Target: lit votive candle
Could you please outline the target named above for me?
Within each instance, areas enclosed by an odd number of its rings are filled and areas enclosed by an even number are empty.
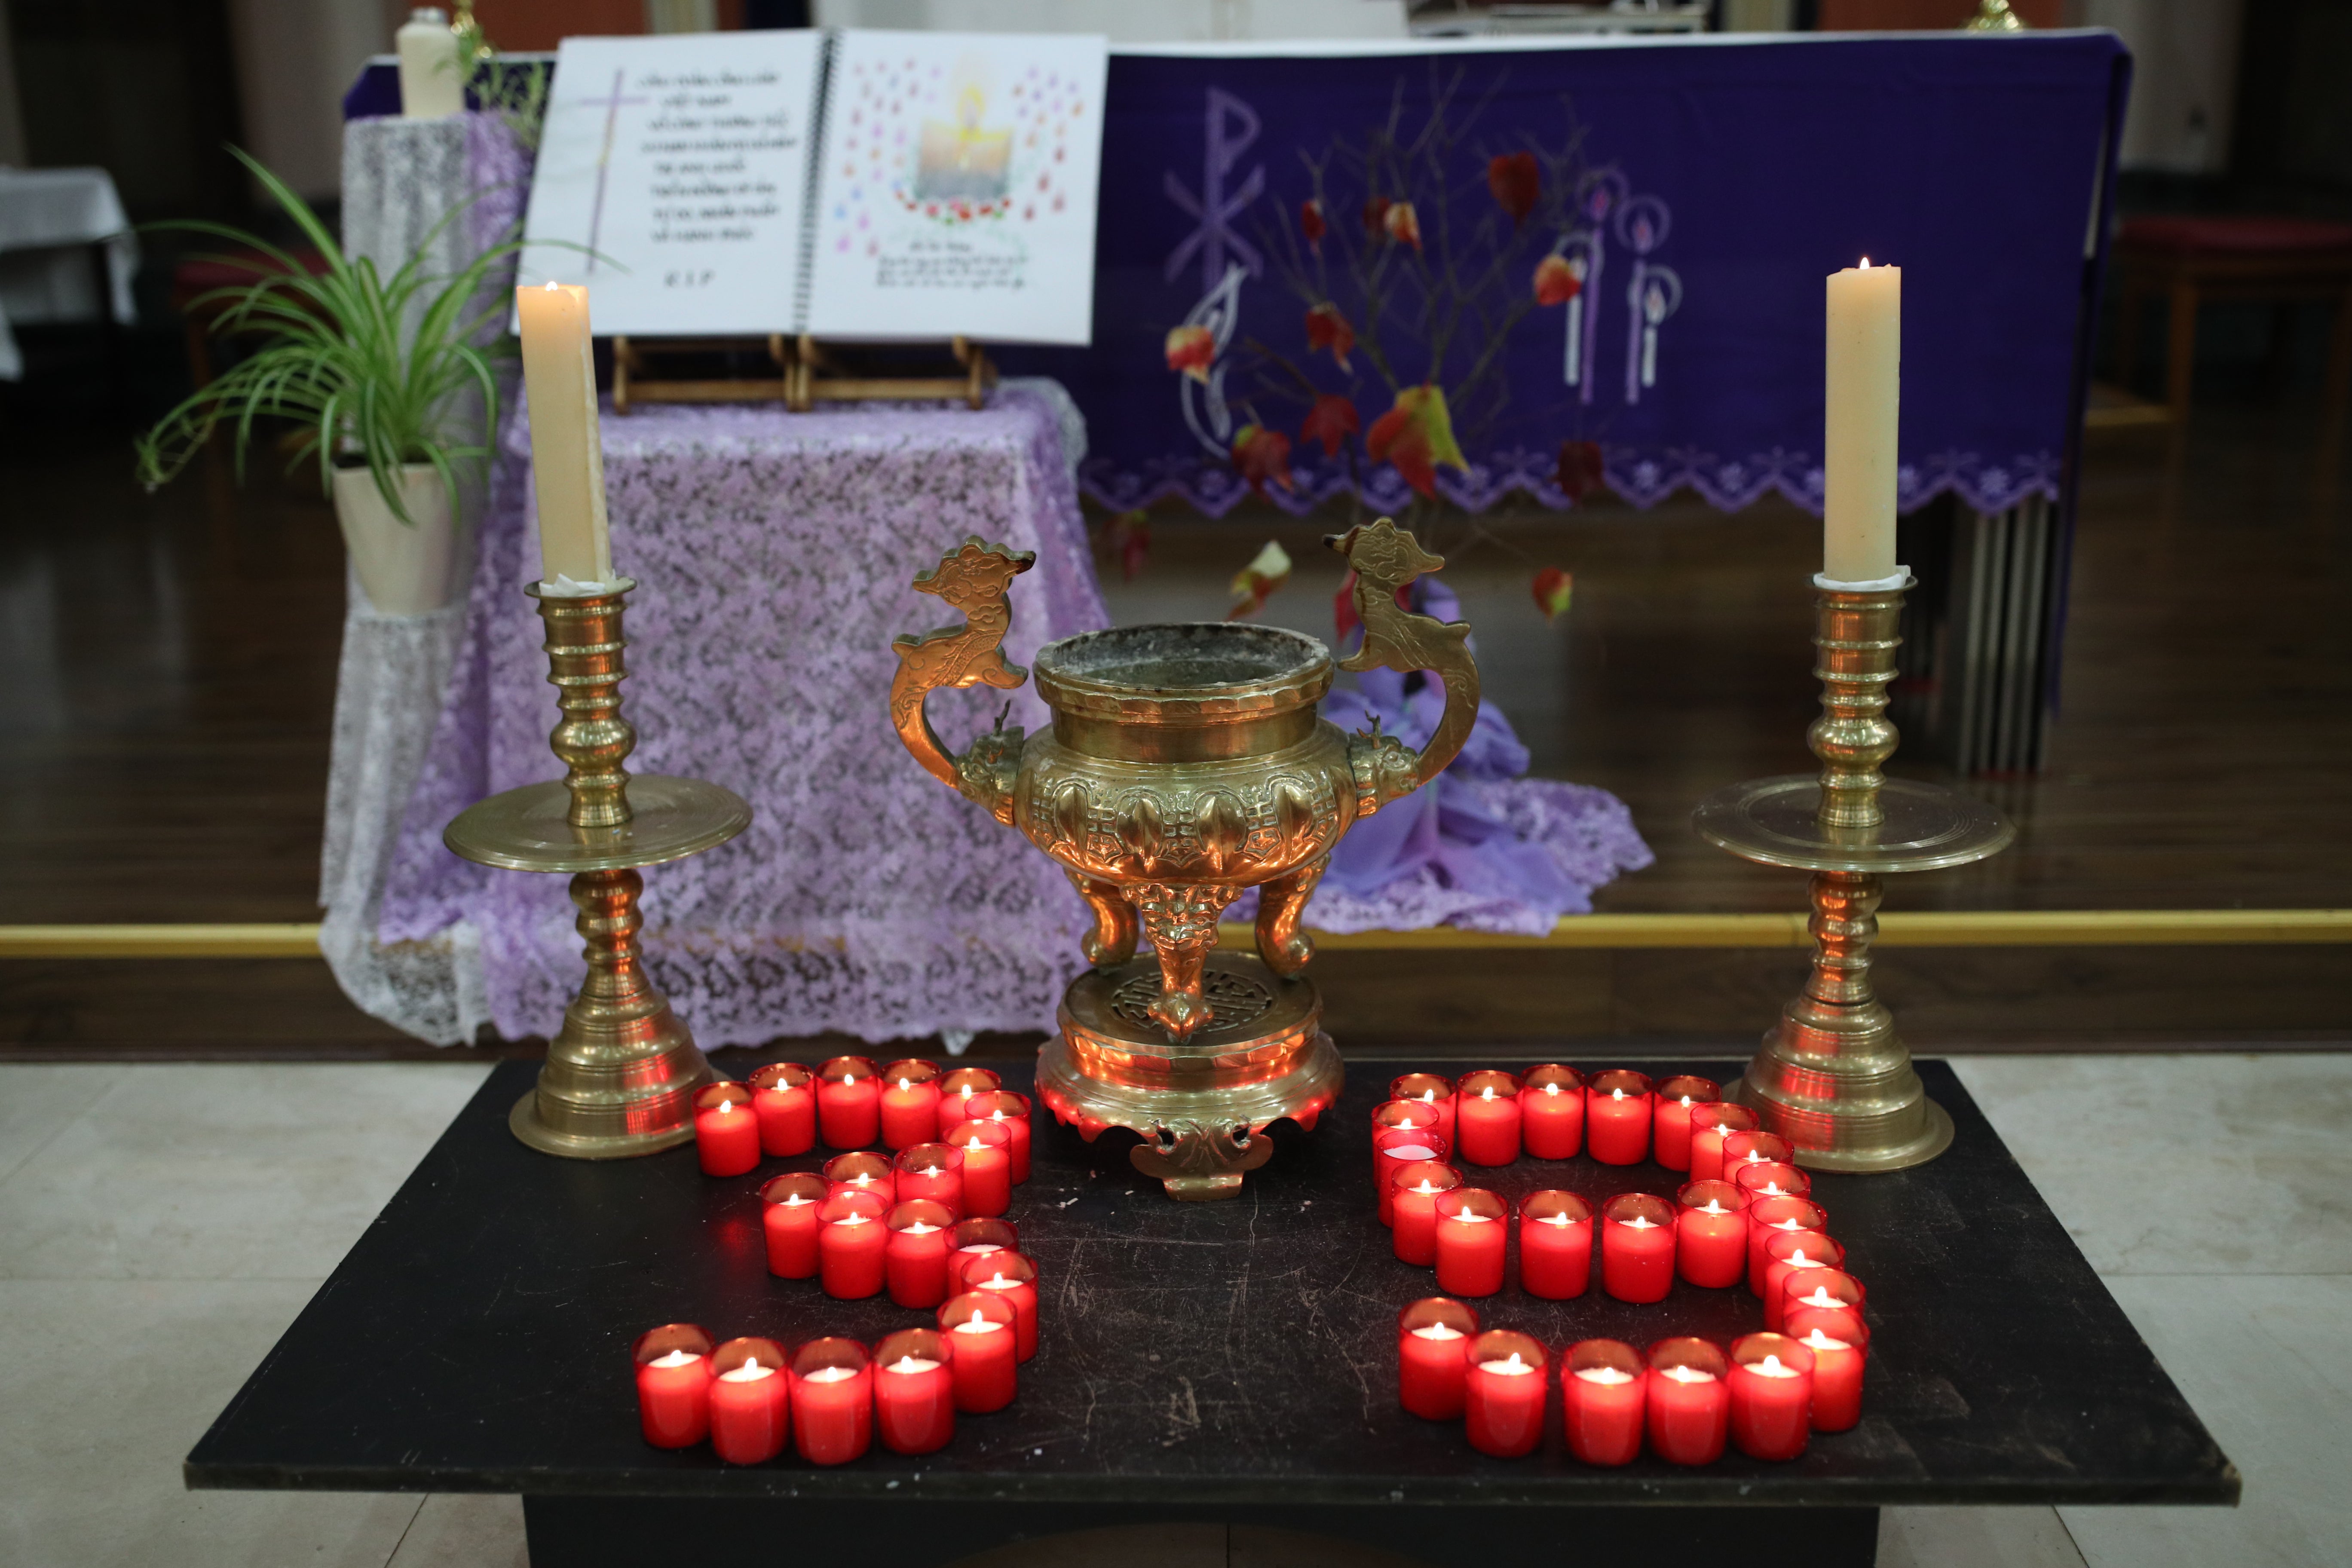
[[[1561,1160],[1576,1156],[1583,1144],[1585,1089],[1583,1076],[1572,1068],[1556,1063],[1534,1068],[1524,1075],[1519,1097],[1521,1144],[1526,1154],[1538,1159]]]
[[[956,1216],[946,1205],[925,1198],[897,1203],[884,1216],[886,1276],[890,1300],[898,1306],[912,1309],[935,1309],[950,1294],[949,1262],[950,1252],[949,1231]]]
[[[820,1069],[817,1089],[817,1104],[821,1136],[825,1144],[835,1149],[864,1149],[878,1142],[880,1132],[878,1069],[869,1058],[845,1055],[825,1062]]]
[[[1374,1108],[1371,1117],[1371,1130],[1374,1135],[1392,1128],[1423,1128],[1438,1129],[1443,1119],[1435,1103],[1423,1100],[1390,1100]]]
[[[991,1121],[968,1120],[958,1123],[947,1140],[963,1153],[962,1191],[964,1214],[978,1216],[999,1216],[1010,1207],[1012,1181],[1009,1149],[1013,1135],[1007,1127]]]
[[[1458,1083],[1454,1100],[1456,1131],[1453,1146],[1454,1158],[1462,1163],[1491,1167],[1509,1164],[1518,1157],[1521,1141],[1520,1083],[1514,1074],[1487,1068],[1465,1075]]]
[[[880,1142],[893,1152],[936,1140],[940,1099],[940,1068],[928,1059],[908,1058],[888,1063],[882,1070],[878,1116]]]
[[[901,1149],[893,1159],[894,1195],[900,1201],[924,1199],[943,1205],[960,1217],[962,1213],[962,1152],[950,1143],[922,1141]]]
[[[1374,1158],[1373,1173],[1378,1216],[1383,1225],[1393,1224],[1393,1184],[1396,1173],[1404,1166],[1429,1162],[1444,1162],[1450,1146],[1433,1128],[1393,1128],[1376,1133],[1373,1138]]]
[[[1542,1344],[1525,1333],[1497,1330],[1480,1334],[1470,1343],[1465,1402],[1465,1433],[1472,1447],[1498,1458],[1518,1457],[1533,1451],[1541,1443],[1549,1390],[1548,1358]]]
[[[1439,1132],[1451,1143],[1454,1137],[1456,1120],[1454,1100],[1455,1085],[1450,1078],[1433,1073],[1417,1072],[1401,1076],[1391,1082],[1389,1092],[1391,1098],[1417,1100],[1434,1106],[1440,1113]]]
[[[1681,1172],[1690,1169],[1691,1112],[1697,1105],[1717,1103],[1721,1087],[1714,1080],[1692,1075],[1678,1075],[1663,1079],[1655,1088],[1651,1157],[1666,1169]]]
[[[951,1227],[951,1240],[959,1257],[996,1250],[1020,1250],[1018,1227],[1012,1222],[998,1216],[967,1216]]]
[[[1840,1268],[1816,1268],[1793,1271],[1781,1281],[1780,1319],[1784,1331],[1790,1314],[1804,1310],[1847,1311],[1858,1322],[1862,1318],[1866,1292],[1858,1279]]]
[[[730,1177],[746,1173],[756,1167],[761,1155],[757,1120],[751,1108],[753,1091],[740,1083],[716,1083],[705,1087],[695,1095],[694,1135],[701,1169],[708,1177]]]
[[[1758,1161],[1739,1164],[1735,1168],[1734,1184],[1752,1200],[1788,1197],[1806,1197],[1811,1190],[1810,1175],[1793,1163],[1777,1161]]]
[[[824,1163],[821,1171],[829,1184],[829,1191],[850,1190],[879,1196],[887,1205],[897,1200],[894,1166],[890,1157],[872,1152],[857,1151],[835,1156]]]
[[[1739,1284],[1745,1277],[1748,1224],[1745,1214],[1749,1199],[1731,1184],[1719,1181],[1689,1182],[1677,1192],[1676,1260],[1680,1278],[1694,1285],[1718,1289]]]
[[[1643,1442],[1646,1365],[1634,1347],[1614,1340],[1594,1339],[1573,1344],[1563,1358],[1561,1376],[1565,1433],[1569,1452],[1582,1463],[1611,1467],[1627,1464],[1638,1456]]]
[[[1430,1420],[1458,1419],[1464,1415],[1469,1344],[1479,1331],[1477,1313],[1465,1304],[1439,1296],[1414,1301],[1400,1313],[1398,1322],[1401,1404],[1407,1412]]]
[[[1802,1453],[1810,1438],[1814,1357],[1811,1350],[1798,1341],[1782,1334],[1770,1332],[1747,1335],[1733,1342],[1729,1353],[1729,1431],[1732,1441],[1749,1458],[1770,1461],[1789,1460]]]
[[[637,1338],[632,1349],[643,1436],[649,1445],[663,1448],[684,1448],[701,1442],[709,1432],[711,1337],[696,1324],[672,1323],[650,1331]]]
[[[949,1070],[939,1081],[940,1099],[938,1109],[938,1134],[941,1141],[955,1124],[966,1119],[964,1102],[971,1095],[1001,1088],[1001,1077],[990,1068],[967,1067]]]
[[[710,1442],[719,1459],[740,1465],[761,1464],[781,1454],[789,1437],[789,1403],[784,1351],[775,1342],[762,1338],[738,1338],[718,1347],[710,1360],[716,1375],[709,1385]]]
[[[1670,1290],[1674,1276],[1676,1247],[1674,1206],[1663,1199],[1649,1194],[1622,1194],[1607,1201],[1601,1208],[1601,1247],[1604,1290],[1612,1297],[1628,1302],[1645,1303],[1664,1300]]]
[[[1751,1200],[1747,1213],[1749,1224],[1748,1277],[1750,1291],[1760,1299],[1763,1293],[1766,1263],[1765,1246],[1773,1235],[1797,1231],[1827,1232],[1827,1214],[1809,1198],[1780,1197]]]
[[[1736,1132],[1754,1130],[1759,1122],[1754,1111],[1737,1104],[1719,1103],[1694,1105],[1687,1115],[1691,1132],[1689,1175],[1693,1180],[1730,1179],[1723,1173],[1723,1140]]]
[[[762,1224],[769,1270],[779,1278],[810,1279],[819,1272],[819,1208],[829,1193],[829,1185],[821,1176],[808,1173],[796,1173],[774,1177],[761,1186]]]
[[[1529,1295],[1547,1300],[1568,1300],[1582,1295],[1589,1288],[1594,1245],[1593,1208],[1581,1197],[1563,1191],[1545,1190],[1529,1194],[1520,1205],[1518,1232],[1521,1288]]]
[[[825,1467],[847,1462],[865,1455],[871,1444],[874,1398],[871,1366],[865,1346],[856,1340],[830,1337],[809,1341],[792,1353],[790,1367],[793,1444],[802,1459]]]
[[[886,1275],[887,1236],[883,1219],[890,1205],[877,1194],[838,1190],[819,1207],[819,1275],[824,1292],[839,1300],[856,1300],[874,1296],[883,1289]]]
[[[1499,1292],[1504,1280],[1507,1243],[1507,1205],[1497,1194],[1485,1189],[1462,1187],[1435,1197],[1435,1271],[1439,1289],[1453,1297],[1483,1297]]]
[[[1392,1251],[1400,1260],[1424,1267],[1435,1264],[1435,1199],[1465,1184],[1463,1173],[1444,1162],[1432,1160],[1408,1163],[1393,1168],[1391,1184]]]
[[[1727,1441],[1729,1407],[1727,1359],[1720,1348],[1702,1339],[1678,1337],[1661,1341],[1650,1349],[1645,1390],[1645,1425],[1650,1449],[1659,1458],[1675,1465],[1696,1466],[1712,1463],[1721,1456]]]
[[[1010,1182],[1016,1186],[1029,1181],[1031,1171],[1032,1127],[1032,1102],[1029,1098],[1000,1088],[973,1097],[967,1102],[966,1120],[987,1120],[1004,1126],[1010,1134],[1008,1148]]]
[[[783,1062],[761,1067],[747,1079],[753,1090],[752,1109],[757,1119],[761,1151],[769,1156],[791,1156],[807,1152],[816,1145],[817,1127],[813,1070],[802,1064]]]
[[[1722,1142],[1720,1179],[1737,1183],[1738,1168],[1747,1164],[1769,1162],[1791,1163],[1793,1152],[1791,1145],[1779,1135],[1755,1129],[1728,1133]]]
[[[1017,1336],[1014,1305],[996,1293],[973,1290],[953,1296],[938,1310],[939,1329],[950,1337],[956,1407],[963,1414],[982,1414],[1002,1409],[1012,1402],[1016,1393]]]
[[[950,1341],[932,1329],[916,1328],[896,1331],[877,1342],[873,1358],[877,1431],[885,1447],[895,1453],[911,1455],[938,1451],[953,1438],[955,1421]]]
[[[1768,1239],[1765,1287],[1762,1298],[1768,1331],[1780,1331],[1784,1293],[1792,1276],[1809,1271],[1841,1268],[1844,1259],[1844,1248],[1833,1239],[1816,1232],[1779,1233]]]
[[[1001,1297],[1013,1306],[1017,1361],[1027,1362],[1036,1354],[1038,1341],[1038,1310],[1037,1271],[1034,1260],[1016,1251],[1000,1250],[986,1254],[958,1255],[950,1267],[956,1289],[983,1291]]]
[[[1654,1117],[1652,1086],[1647,1076],[1622,1068],[1594,1074],[1588,1082],[1585,1133],[1588,1151],[1600,1163],[1620,1165],[1637,1164],[1648,1157]]]
[[[1869,1335],[1858,1315],[1843,1306],[1835,1309],[1795,1308],[1784,1311],[1784,1331],[1811,1352],[1813,1359],[1811,1420],[1814,1432],[1847,1431],[1858,1424]]]

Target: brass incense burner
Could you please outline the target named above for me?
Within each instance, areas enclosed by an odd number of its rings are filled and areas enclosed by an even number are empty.
[[[1094,913],[1084,952],[1094,967],[1069,987],[1038,1069],[1039,1092],[1056,1117],[1091,1140],[1113,1125],[1144,1135],[1131,1160],[1179,1199],[1231,1197],[1272,1152],[1266,1126],[1286,1116],[1307,1130],[1339,1094],[1344,1072],[1304,969],[1314,951],[1300,913],[1348,826],[1433,779],[1457,753],[1476,718],[1479,682],[1465,645],[1468,628],[1400,609],[1399,591],[1444,563],[1386,518],[1328,541],[1355,569],[1354,605],[1366,631],[1362,649],[1337,668],[1433,671],[1444,681],[1447,706],[1431,742],[1416,754],[1391,735],[1343,733],[1317,712],[1336,666],[1319,640],[1286,630],[1232,623],[1148,626],[1086,634],[1047,645],[1037,656],[1037,689],[1055,713],[1052,730],[1032,736],[1001,726],[951,756],[922,713],[926,693],[940,687],[1019,687],[1029,673],[1003,660],[1010,583],[1034,557],[971,538],[913,584],[964,613],[966,625],[897,640],[891,716],[905,744],[928,771],[1023,834],[1063,867]],[[1261,889],[1254,955],[1213,951],[1221,912],[1249,887]]]

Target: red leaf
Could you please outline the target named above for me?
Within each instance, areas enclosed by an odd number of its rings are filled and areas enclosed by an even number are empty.
[[[1335,641],[1344,648],[1349,637],[1361,624],[1353,605],[1353,592],[1357,579],[1351,567],[1345,574],[1333,600]]]
[[[1374,196],[1365,202],[1362,211],[1363,226],[1369,233],[1377,237],[1386,234],[1386,217],[1391,204],[1387,197]]]
[[[1292,488],[1289,473],[1290,438],[1286,435],[1254,424],[1244,427],[1234,437],[1232,452],[1235,467],[1255,491],[1264,496],[1265,480],[1271,479],[1286,489]]]
[[[1554,622],[1569,609],[1572,592],[1572,576],[1558,566],[1547,566],[1536,574],[1531,584],[1532,597],[1549,623]]]
[[[1338,367],[1344,372],[1349,370],[1349,355],[1357,339],[1353,328],[1333,303],[1326,302],[1312,307],[1305,315],[1305,333],[1310,352],[1330,351]]]
[[[1319,248],[1319,243],[1328,229],[1320,198],[1310,198],[1301,203],[1299,213],[1299,223],[1302,233],[1310,245]]]
[[[1562,256],[1551,255],[1543,258],[1536,268],[1533,283],[1535,300],[1538,306],[1547,307],[1564,304],[1578,296],[1583,285],[1572,265]]]
[[[1531,152],[1521,152],[1494,157],[1490,162],[1487,173],[1490,190],[1499,205],[1512,217],[1516,227],[1533,211],[1540,196],[1541,183],[1538,163]]]
[[[1383,215],[1383,226],[1391,238],[1417,249],[1421,247],[1421,234],[1414,207],[1409,201],[1388,204]]]
[[[1561,489],[1572,501],[1581,500],[1583,496],[1600,486],[1603,478],[1603,456],[1598,444],[1589,441],[1570,440],[1562,442],[1558,461],[1557,479]]]
[[[1300,440],[1320,442],[1328,458],[1335,457],[1346,436],[1356,433],[1360,429],[1360,416],[1351,400],[1340,394],[1320,395],[1300,427]]]
[[[1205,384],[1209,379],[1208,371],[1216,353],[1213,334],[1207,326],[1189,325],[1173,328],[1165,335],[1164,356],[1169,369],[1181,372]]]

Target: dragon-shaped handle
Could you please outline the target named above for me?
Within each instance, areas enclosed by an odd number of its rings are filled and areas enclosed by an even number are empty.
[[[965,625],[895,637],[892,646],[900,661],[890,691],[892,722],[907,749],[934,776],[990,810],[1001,822],[1011,823],[1013,773],[1017,768],[1024,731],[1002,726],[976,739],[961,758],[949,752],[924,714],[927,693],[940,687],[965,688],[983,683],[1004,689],[1018,689],[1027,679],[1027,669],[1006,662],[1000,648],[1012,619],[1007,590],[1013,578],[1034,565],[1034,552],[1015,552],[972,535],[941,559],[938,568],[917,574],[911,585],[919,592],[938,595],[966,616]]]
[[[1436,730],[1417,755],[1391,736],[1373,734],[1350,736],[1350,758],[1358,790],[1358,815],[1369,816],[1384,805],[1409,795],[1441,773],[1463,748],[1477,718],[1481,685],[1466,645],[1469,626],[1405,611],[1398,604],[1399,593],[1417,576],[1443,568],[1444,558],[1423,552],[1412,534],[1385,518],[1327,538],[1327,544],[1348,559],[1354,572],[1353,605],[1363,628],[1362,646],[1339,668],[1358,672],[1382,668],[1403,672],[1432,670],[1443,683],[1447,700]]]

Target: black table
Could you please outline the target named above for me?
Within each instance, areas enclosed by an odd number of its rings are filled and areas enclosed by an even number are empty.
[[[536,1568],[688,1561],[702,1551],[866,1563],[936,1563],[1012,1540],[1115,1523],[1223,1521],[1325,1531],[1444,1563],[1634,1560],[1738,1546],[1742,1568],[1870,1563],[1882,1504],[2234,1503],[2239,1478],[1948,1067],[1919,1068],[1958,1127],[1952,1151],[1926,1168],[1885,1176],[1819,1176],[1815,1190],[1869,1295],[1874,1345],[1864,1422],[1790,1462],[1587,1468],[1565,1456],[1557,1425],[1540,1455],[1496,1461],[1470,1450],[1457,1425],[1421,1422],[1396,1405],[1394,1314],[1435,1288],[1432,1273],[1396,1262],[1372,1211],[1367,1111],[1404,1061],[1357,1056],[1347,1095],[1311,1136],[1278,1127],[1276,1154],[1234,1202],[1176,1205],[1129,1166],[1123,1132],[1090,1147],[1039,1112],[1034,1173],[1012,1212],[1041,1268],[1043,1344],[1011,1409],[965,1420],[949,1449],[913,1461],[881,1451],[832,1470],[785,1458],[749,1469],[645,1446],[637,1431],[628,1346],[643,1329],[674,1320],[793,1342],[829,1332],[867,1339],[929,1319],[877,1300],[847,1303],[765,1273],[757,1184],[809,1156],[727,1181],[700,1176],[692,1150],[603,1165],[537,1155],[510,1137],[505,1116],[536,1068],[520,1061],[498,1068],[187,1458],[190,1487],[522,1493]],[[1477,1305],[1486,1325],[1527,1330],[1554,1348],[1596,1334],[1643,1343],[1673,1332],[1729,1338],[1762,1326],[1754,1297],[1678,1285],[1665,1303],[1634,1308],[1599,1294],[1556,1304],[1506,1291]],[[1487,1182],[1510,1196],[1543,1186],[1670,1194],[1680,1178],[1654,1165],[1607,1168],[1586,1159],[1519,1163]],[[1730,1063],[1589,1063],[1724,1076]]]

